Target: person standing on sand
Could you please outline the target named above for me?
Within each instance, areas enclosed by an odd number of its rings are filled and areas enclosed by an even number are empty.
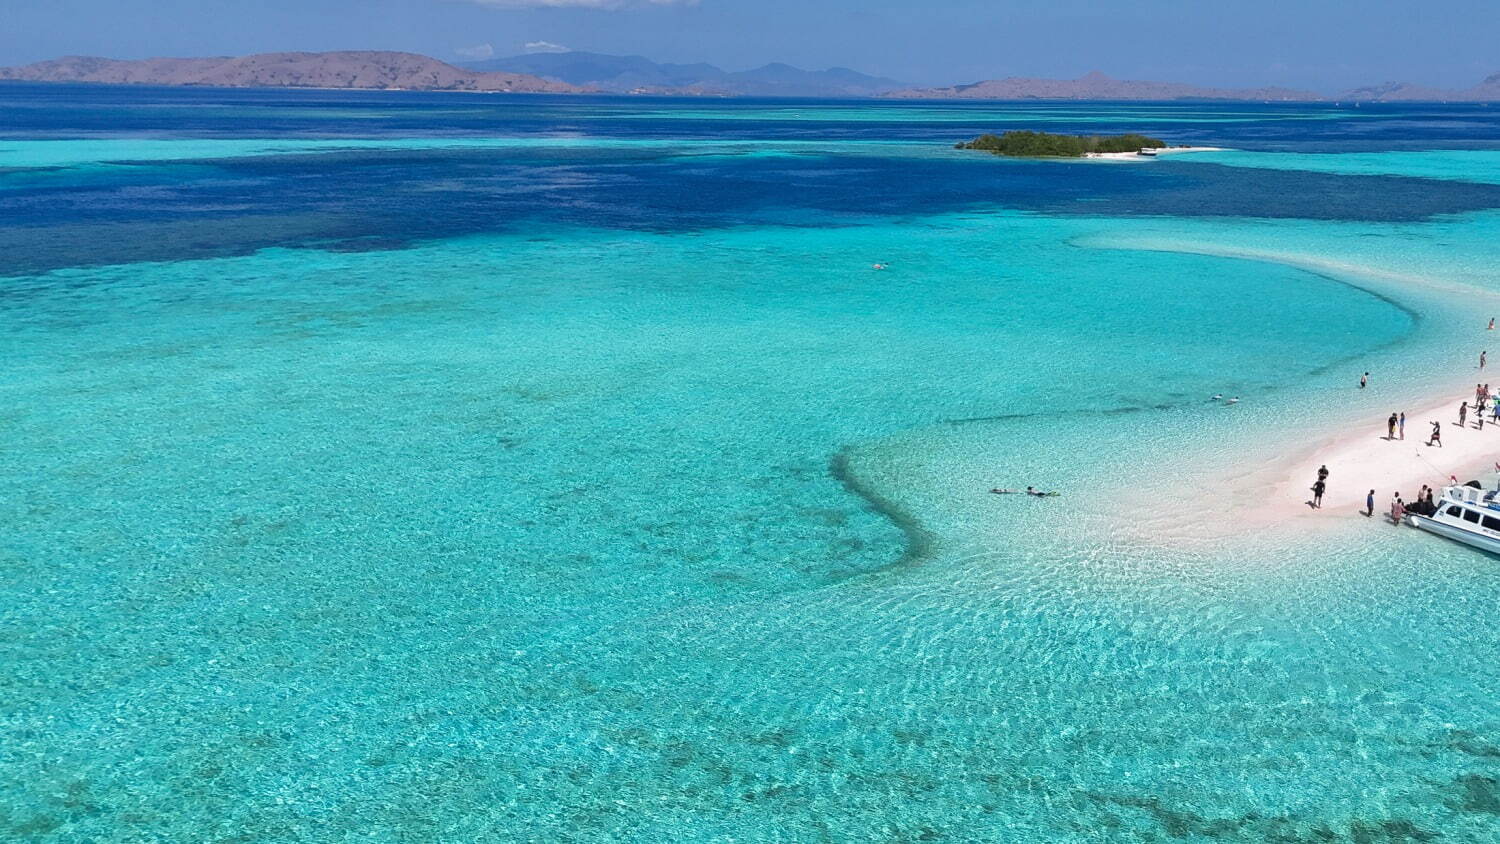
[[[1375,502],[1374,493],[1375,492],[1372,488],[1367,495],[1367,507],[1365,515],[1369,518],[1373,516],[1373,510]]]
[[[1404,412],[1401,412],[1398,419],[1398,427],[1399,439],[1404,440],[1404,431],[1405,421],[1406,421]]]
[[[1462,402],[1459,411],[1458,424],[1461,427],[1465,426],[1468,408],[1468,402],[1464,402]]]
[[[1313,504],[1314,508],[1321,508],[1321,502],[1326,486],[1324,481],[1320,479],[1313,485],[1311,489],[1313,493]]]
[[[1441,448],[1441,426],[1439,422],[1434,421],[1432,423],[1432,430],[1430,438],[1426,445],[1430,447],[1435,445]]]
[[[1391,518],[1394,524],[1399,525],[1405,512],[1404,504],[1398,493],[1393,493],[1393,500],[1391,506]]]
[[[1396,435],[1397,418],[1397,414],[1393,412],[1388,419],[1388,433],[1387,440],[1394,440]]]
[[[1360,389],[1364,389],[1367,385],[1369,374],[1367,371],[1362,376],[1360,380],[1359,385]]]

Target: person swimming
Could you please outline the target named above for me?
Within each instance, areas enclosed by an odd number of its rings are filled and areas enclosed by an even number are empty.
[[[1240,397],[1233,397],[1228,399],[1226,403],[1229,404],[1234,404],[1240,401]]]
[[[1219,401],[1224,398],[1222,393],[1215,393],[1210,399],[1210,401]]]

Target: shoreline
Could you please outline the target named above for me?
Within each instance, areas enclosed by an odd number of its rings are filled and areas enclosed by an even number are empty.
[[[1500,466],[1500,425],[1491,424],[1488,410],[1483,428],[1475,428],[1472,407],[1463,427],[1456,425],[1459,403],[1473,400],[1473,390],[1457,394],[1450,383],[1443,385],[1440,400],[1423,399],[1416,411],[1407,411],[1406,439],[1386,439],[1387,411],[1343,422],[1341,429],[1314,428],[1300,446],[1274,449],[1261,464],[1221,466],[1218,475],[1173,476],[1173,487],[1132,491],[1111,530],[1116,539],[1127,535],[1130,542],[1167,549],[1210,548],[1230,539],[1280,541],[1290,536],[1313,537],[1348,530],[1364,522],[1390,527],[1389,514],[1394,492],[1407,503],[1414,501],[1422,485],[1437,488],[1477,479],[1490,489]],[[1321,465],[1330,469],[1321,508],[1311,507],[1311,488]],[[1182,494],[1198,504],[1164,511],[1151,503]],[[1442,423],[1443,445],[1426,446],[1433,420]],[[1366,495],[1374,489],[1374,514],[1365,516]]]
[[[1141,155],[1137,152],[1084,153],[1083,159],[1090,160],[1147,162],[1163,155],[1203,152],[1225,151],[1225,148],[1215,147],[1170,147],[1158,149],[1154,155]]]
[[[1477,428],[1472,407],[1473,393],[1446,394],[1444,398],[1407,415],[1406,439],[1387,439],[1385,419],[1372,418],[1369,425],[1337,433],[1275,467],[1276,478],[1262,502],[1247,509],[1246,516],[1254,522],[1318,519],[1352,511],[1363,511],[1368,491],[1375,490],[1375,514],[1388,512],[1393,493],[1399,493],[1406,502],[1414,500],[1422,484],[1440,489],[1456,479],[1460,483],[1495,472],[1496,455],[1500,455],[1500,426],[1488,422]],[[1311,507],[1311,488],[1319,467],[1325,464],[1330,472],[1321,509]],[[1440,423],[1443,437],[1441,446],[1426,446],[1433,422]],[[1458,406],[1466,400],[1472,405],[1464,427],[1457,423]]]
[[[1473,385],[1491,375],[1470,361],[1466,367],[1454,361],[1429,361],[1427,372],[1448,371],[1443,377],[1422,376],[1414,390],[1403,386],[1389,393],[1384,383],[1362,391],[1350,386],[1325,411],[1310,417],[1300,414],[1275,426],[1251,425],[1247,441],[1234,440],[1238,457],[1225,462],[1222,454],[1197,455],[1198,464],[1168,461],[1169,484],[1136,486],[1120,493],[1131,500],[1121,509],[1126,531],[1141,541],[1173,548],[1210,546],[1231,537],[1315,535],[1350,529],[1364,517],[1366,494],[1375,490],[1375,511],[1369,521],[1387,525],[1393,492],[1412,502],[1423,484],[1436,488],[1477,478],[1492,489],[1500,459],[1500,429],[1488,414],[1483,429],[1475,428],[1472,407],[1463,428],[1456,425],[1459,403],[1474,401]],[[1412,315],[1416,322],[1426,321],[1428,308],[1458,292],[1472,305],[1487,301],[1487,308],[1464,307],[1465,317],[1436,334],[1428,333],[1426,342],[1450,347],[1466,338],[1495,337],[1482,326],[1500,300],[1494,293],[1459,282],[1297,254],[1151,238],[1125,241],[1108,237],[1082,241],[1083,246],[1187,252],[1290,266],[1373,295]],[[1136,498],[1155,501],[1185,493],[1199,504],[1176,510],[1134,504]],[[1326,464],[1330,472],[1321,510],[1310,507],[1311,489],[1319,467]],[[1406,439],[1386,440],[1386,421],[1391,411],[1407,414]],[[1426,447],[1433,420],[1442,424],[1443,446]]]

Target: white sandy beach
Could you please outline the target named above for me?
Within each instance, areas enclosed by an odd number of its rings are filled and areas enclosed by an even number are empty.
[[[1456,424],[1460,402],[1473,402],[1473,392],[1448,397],[1415,412],[1408,412],[1404,439],[1387,440],[1386,417],[1372,417],[1367,425],[1327,438],[1285,465],[1276,468],[1270,488],[1260,486],[1261,503],[1249,508],[1253,521],[1297,519],[1341,519],[1364,508],[1367,494],[1374,489],[1377,516],[1387,512],[1394,492],[1411,502],[1423,484],[1439,488],[1452,482],[1454,476],[1460,483],[1496,471],[1495,465],[1500,456],[1500,427],[1487,422],[1479,429],[1471,406],[1465,427]],[[1321,510],[1310,507],[1311,489],[1319,467],[1326,465],[1330,471]],[[1426,446],[1434,420],[1442,425],[1442,446]]]
[[[1085,153],[1084,158],[1091,160],[1148,162],[1162,155],[1198,152],[1205,152],[1222,151],[1222,148],[1214,147],[1169,147],[1156,150],[1156,156],[1144,156],[1134,152],[1106,153]]]

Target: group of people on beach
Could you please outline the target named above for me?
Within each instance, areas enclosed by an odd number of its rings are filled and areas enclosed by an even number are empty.
[[[1476,383],[1473,402],[1463,401],[1459,406],[1457,423],[1458,427],[1468,427],[1470,409],[1474,412],[1474,427],[1480,430],[1484,427],[1487,410],[1492,424],[1500,428],[1500,397],[1495,397],[1488,383]],[[1434,488],[1424,484],[1413,503],[1405,502],[1399,492],[1393,493],[1390,514],[1392,522],[1399,524],[1407,512],[1430,515],[1436,510]],[[1387,441],[1404,440],[1406,419],[1405,412],[1392,412],[1387,419]],[[1314,508],[1320,508],[1330,472],[1324,464],[1319,469],[1312,489],[1313,497],[1309,504]],[[1442,424],[1431,420],[1431,433],[1426,445],[1432,447],[1442,447]],[[1375,506],[1375,490],[1371,489],[1367,494],[1364,515],[1372,518]],[[1370,373],[1365,371],[1359,379],[1359,389],[1366,389],[1369,383]],[[1482,371],[1487,363],[1487,349],[1479,354],[1478,367]],[[1496,320],[1491,317],[1487,330],[1495,330]],[[1496,469],[1500,472],[1500,461],[1496,461]]]
[[[1326,490],[1326,481],[1330,474],[1326,464],[1318,468],[1316,480],[1311,488],[1313,494],[1313,498],[1311,503],[1314,508],[1321,508],[1321,504],[1322,498]]]
[[[1474,428],[1482,430],[1485,424],[1486,410],[1489,410],[1491,424],[1500,425],[1500,401],[1496,401],[1492,395],[1488,384],[1476,384],[1475,397],[1472,406],[1474,413]],[[1466,428],[1471,405],[1466,399],[1459,405],[1457,425]],[[1434,435],[1427,445],[1441,445],[1439,424],[1434,421]]]
[[[1424,484],[1415,500],[1409,504],[1404,501],[1399,493],[1394,493],[1390,511],[1390,517],[1393,524],[1399,525],[1408,511],[1422,515],[1432,515],[1437,509],[1434,499],[1435,491],[1432,487]],[[1367,498],[1367,517],[1373,515],[1374,499],[1374,490],[1371,490]]]
[[[1404,432],[1406,421],[1406,416],[1404,412],[1392,412],[1387,420],[1387,441],[1404,440]],[[1425,445],[1441,447],[1441,424],[1433,420],[1430,438]],[[1464,415],[1467,411],[1467,402],[1460,410],[1460,424],[1463,424]]]

